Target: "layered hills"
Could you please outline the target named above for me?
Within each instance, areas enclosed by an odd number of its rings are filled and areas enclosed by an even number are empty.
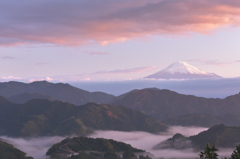
[[[9,99],[10,101],[18,103],[23,103],[30,100],[31,99],[40,98],[49,99],[53,99],[57,100],[71,103],[75,105],[80,105],[85,104],[89,102],[102,103],[106,103],[112,100],[113,100],[114,96],[106,93],[100,92],[89,92],[72,86],[68,84],[60,83],[55,83],[57,84],[46,82],[48,81],[36,81],[38,82],[29,83],[29,84],[18,82],[8,82],[0,83],[0,95],[4,97]]]
[[[240,143],[240,135],[239,137],[240,131],[240,127],[232,127],[221,124],[222,125],[217,125],[210,128],[206,131],[204,131],[196,135],[188,137],[186,137],[180,134],[176,134],[171,138],[167,140],[160,143],[153,148],[158,149],[170,149],[168,148],[175,149],[185,149],[192,148],[190,149],[200,150],[204,149],[207,143],[211,145],[215,144],[217,146],[215,147],[224,148],[233,148]]]
[[[102,104],[90,103],[80,106],[76,106],[72,104],[64,102],[58,101],[51,101],[44,99],[35,99],[28,102],[24,104],[15,104],[10,102],[2,96],[0,99],[0,135],[17,136],[25,136],[23,137],[33,136],[62,135],[60,136],[71,135],[85,135],[91,133],[94,129],[101,130],[108,130],[131,131],[145,131],[155,133],[160,131],[164,131],[168,128],[165,125],[135,110],[132,110],[123,106],[114,106]]]
[[[160,120],[164,120],[168,118],[182,115],[195,114],[205,114],[217,116],[218,115],[232,114],[236,114],[236,115],[240,113],[240,94],[233,95],[228,97],[224,99],[214,98],[208,98],[198,97],[191,95],[185,95],[181,94],[168,90],[162,90],[154,88],[155,89],[149,89],[135,90],[127,93],[117,98],[110,103],[116,105],[123,105],[129,108],[137,110],[156,119]]]
[[[79,89],[67,84],[59,83],[55,84],[44,81],[39,82],[35,82],[28,84],[17,82],[12,82],[0,83],[0,93],[10,101],[14,103],[18,103],[22,104],[34,99],[47,99],[51,101],[57,100],[70,103],[79,106],[89,102],[102,103],[108,103],[111,105],[120,105],[137,110],[160,121],[163,121],[171,125],[178,125],[189,126],[193,125],[198,126],[207,126],[207,127],[222,123],[228,125],[237,126],[240,119],[237,115],[240,113],[240,94],[233,95],[223,99],[206,98],[180,94],[169,90],[162,90],[155,88],[151,88],[139,90],[133,90],[117,97],[101,92],[90,92]]]

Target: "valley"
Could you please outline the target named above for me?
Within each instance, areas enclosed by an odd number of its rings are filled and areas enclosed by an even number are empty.
[[[86,145],[79,149],[72,149],[71,145],[75,145],[82,142],[71,142],[78,138],[85,141],[84,136],[93,137],[91,142],[97,142],[98,138],[112,139],[118,141],[124,142],[144,151],[141,158],[148,157],[153,159],[161,157],[170,159],[174,156],[169,156],[166,152],[171,151],[180,155],[182,159],[197,157],[197,152],[201,151],[207,143],[214,144],[221,149],[233,149],[240,141],[237,137],[240,118],[238,114],[240,111],[240,95],[236,94],[223,99],[217,98],[206,98],[189,95],[180,94],[176,92],[168,90],[162,90],[155,88],[149,88],[138,90],[134,90],[115,97],[102,92],[97,92],[97,96],[89,96],[91,93],[66,84],[54,84],[44,81],[27,84],[16,82],[4,83],[0,84],[0,90],[2,97],[0,97],[0,107],[2,111],[0,113],[0,136],[5,140],[21,149],[22,147],[13,142],[21,138],[27,138],[35,140],[43,138],[59,138],[51,143],[35,146],[41,148],[35,150],[40,155],[34,156],[33,150],[25,149],[27,153],[38,159],[52,158],[65,158],[70,155],[74,158],[80,157],[91,158],[95,157],[89,153],[95,153],[99,155],[96,159],[103,159],[108,151],[101,152],[97,149],[91,149]],[[122,158],[124,153],[122,149],[120,153],[115,150],[108,155],[118,158]],[[138,134],[146,134],[142,136],[150,141],[138,139],[134,142]],[[76,97],[66,98],[62,98],[59,92],[63,92],[62,96],[74,94]],[[131,133],[135,134],[131,140],[121,138],[122,135],[129,139]],[[49,149],[51,146],[55,147],[54,154],[50,153]],[[140,159],[140,155],[128,152],[136,158]],[[79,105],[74,105],[80,101],[85,101],[86,103]],[[78,92],[86,92],[87,96],[76,93]],[[197,130],[185,134],[185,130]],[[221,156],[230,156],[230,150],[225,154]],[[58,142],[63,143],[59,146],[55,146]],[[173,126],[186,126],[177,128]],[[116,135],[111,136],[111,132]],[[129,151],[125,147],[124,151]],[[52,89],[50,93],[47,90]],[[82,98],[79,101],[78,96]],[[7,91],[8,87],[12,88]],[[49,152],[46,156],[47,149]],[[227,143],[224,139],[228,139]]]

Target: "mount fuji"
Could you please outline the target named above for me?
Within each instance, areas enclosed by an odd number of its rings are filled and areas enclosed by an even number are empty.
[[[165,79],[213,79],[222,78],[222,77],[214,73],[209,73],[201,70],[187,63],[182,61],[178,61],[170,65],[164,69],[154,74],[148,76],[143,78]]]

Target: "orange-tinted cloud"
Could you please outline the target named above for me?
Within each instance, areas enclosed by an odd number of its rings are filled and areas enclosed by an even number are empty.
[[[0,45],[4,46],[8,46],[32,44],[43,44],[78,45],[85,45],[91,43],[98,43],[104,45],[125,40],[154,35],[177,35],[188,34],[194,32],[202,33],[206,34],[215,29],[227,26],[240,26],[240,1],[234,0],[154,0],[150,1],[144,0],[118,0],[114,1],[106,0],[97,1],[93,0],[50,0],[34,1],[24,0],[19,3],[3,0],[0,7]]]

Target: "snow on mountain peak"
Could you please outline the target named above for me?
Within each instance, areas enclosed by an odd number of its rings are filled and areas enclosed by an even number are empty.
[[[197,68],[187,63],[182,61],[177,61],[179,62],[176,62],[170,65],[161,71],[162,72],[167,72],[172,74],[177,73],[192,74],[201,74],[205,75],[208,74],[208,73]]]
[[[193,66],[185,62],[181,61],[178,61],[172,64],[160,71],[154,74],[150,75],[144,78],[166,79],[201,79],[218,78],[223,78],[213,73],[208,73]]]

